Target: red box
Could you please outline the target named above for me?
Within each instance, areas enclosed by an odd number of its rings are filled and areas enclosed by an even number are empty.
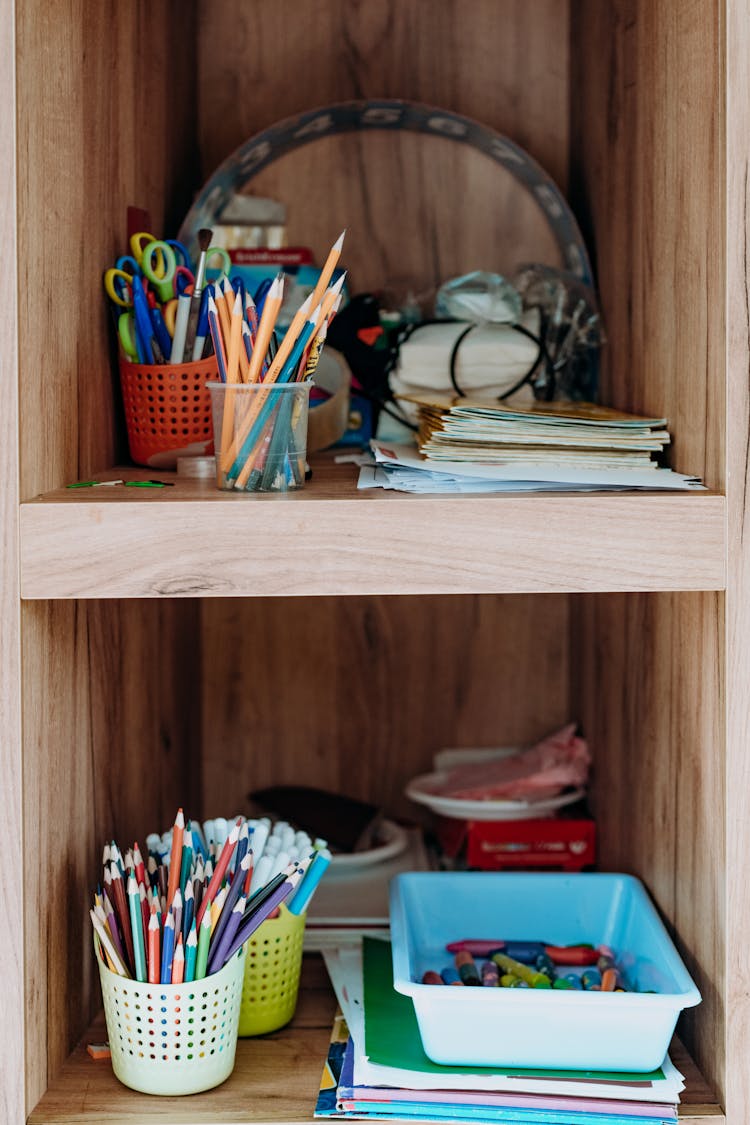
[[[586,817],[567,818],[560,817],[510,821],[466,821],[441,819],[438,828],[438,835],[445,854],[455,857],[465,848],[466,867],[483,870],[524,869],[540,868],[578,871],[595,863],[596,822]]]

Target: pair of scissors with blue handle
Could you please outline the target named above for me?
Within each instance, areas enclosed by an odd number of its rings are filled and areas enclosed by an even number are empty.
[[[189,253],[185,245],[177,239],[165,239],[166,244],[173,250],[179,265],[193,273],[192,262]]]
[[[232,265],[230,254],[222,247],[215,246],[207,248],[206,255],[207,268],[218,269],[220,278],[224,273],[228,276]],[[184,243],[174,239],[165,239],[166,243],[172,248],[181,265],[193,276],[194,272],[189,253]],[[221,266],[209,266],[209,262],[215,255],[219,257],[221,262]]]
[[[151,320],[147,298],[140,282],[136,280],[133,286],[133,309],[135,320],[135,328],[140,344],[144,358],[141,362],[148,364],[154,364],[154,343],[159,347],[158,343],[155,339],[154,327]]]

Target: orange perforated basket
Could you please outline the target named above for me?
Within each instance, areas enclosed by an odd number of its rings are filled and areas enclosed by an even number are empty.
[[[213,436],[210,392],[206,388],[206,382],[218,380],[217,358],[213,356],[199,361],[180,364],[142,365],[120,358],[119,367],[130,454],[136,464],[162,469],[175,469],[178,456],[199,456],[213,454]]]

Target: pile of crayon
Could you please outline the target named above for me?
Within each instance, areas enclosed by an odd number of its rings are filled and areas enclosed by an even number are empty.
[[[238,816],[231,825],[228,821],[186,822],[181,808],[169,833],[148,835],[145,859],[137,842],[123,854],[115,841],[105,844],[103,855],[103,879],[96,892],[90,915],[101,960],[116,974],[143,982],[167,984],[198,980],[218,972],[263,923],[285,903],[292,913],[303,913],[331,859],[324,840],[313,841],[280,822],[271,833],[269,820],[251,821]]]
[[[601,945],[580,944],[572,946],[556,946],[536,941],[517,941],[499,942],[466,939],[450,943],[446,948],[453,956],[455,962],[439,971],[429,970],[422,975],[423,984],[617,992],[629,991],[611,948]]]

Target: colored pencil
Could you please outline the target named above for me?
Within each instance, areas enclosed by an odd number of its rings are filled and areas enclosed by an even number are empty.
[[[130,974],[125,965],[119,957],[112,943],[110,936],[93,909],[90,909],[89,913],[91,918],[92,924],[102,946],[114,967],[114,971],[123,977],[130,978]]]
[[[271,382],[276,380],[283,368],[284,364],[287,360],[311,311],[315,306],[312,302],[312,296],[308,297],[296,312],[285,334],[280,346],[267,371],[264,381]]]
[[[213,901],[226,872],[230,860],[239,836],[239,825],[235,823],[225,843],[220,857],[213,872],[197,917],[197,921],[200,926],[208,900]]]
[[[152,904],[148,930],[148,979],[150,983],[160,983],[160,950],[161,940],[159,920],[156,907]]]
[[[171,983],[176,985],[184,982],[185,958],[182,933],[179,933],[176,944],[172,963],[171,976]]]
[[[198,980],[202,979],[206,976],[206,972],[210,940],[211,928],[210,913],[205,913],[199,932],[194,980]]]
[[[135,877],[131,874],[128,879],[127,896],[135,963],[135,978],[143,983],[147,978],[145,959],[145,948],[143,934],[143,927],[139,892]]]
[[[196,961],[198,940],[195,919],[193,919],[189,933],[185,943],[185,967],[184,978],[185,982],[192,982],[195,978]]]
[[[172,833],[172,844],[169,868],[169,876],[167,894],[167,908],[171,905],[176,890],[179,884],[182,853],[182,847],[185,824],[183,810],[180,806],[175,820]]]
[[[195,903],[193,884],[192,880],[188,877],[186,881],[185,888],[182,925],[182,931],[184,939],[186,940],[190,930],[194,915]]]
[[[160,972],[160,983],[165,984],[171,983],[172,961],[174,950],[174,938],[175,934],[173,913],[170,908],[164,922],[162,940],[162,948]]]
[[[326,290],[328,287],[342,251],[346,230],[344,230],[331,248],[312,295],[312,308],[320,303]]]
[[[231,947],[243,918],[245,907],[245,899],[240,897],[229,914],[226,925],[220,939],[216,943],[214,947],[210,949],[208,965],[208,973],[218,972],[222,968],[228,958],[228,951]]]
[[[220,379],[223,383],[227,383],[226,360],[217,307],[212,296],[208,296],[208,315],[210,331],[218,368]]]

